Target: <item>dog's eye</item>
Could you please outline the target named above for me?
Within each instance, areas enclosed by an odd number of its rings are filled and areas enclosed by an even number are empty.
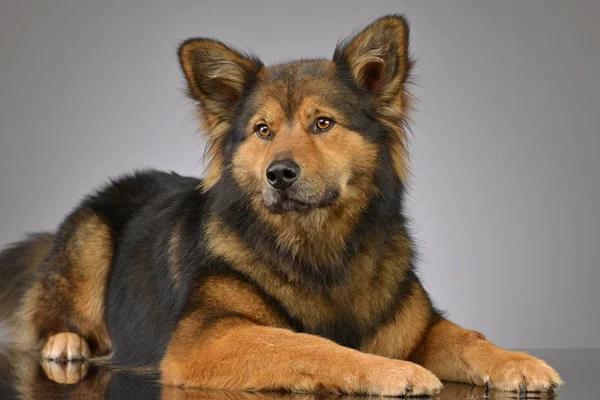
[[[327,131],[334,125],[334,123],[332,119],[325,117],[320,117],[316,120],[315,125],[315,131],[319,132],[319,133]]]
[[[258,136],[262,138],[267,138],[271,136],[271,131],[269,127],[265,124],[259,124],[255,126],[255,131]]]

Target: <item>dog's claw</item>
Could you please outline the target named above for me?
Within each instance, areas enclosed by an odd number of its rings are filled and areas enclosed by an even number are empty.
[[[491,391],[491,383],[490,381],[486,381],[485,384],[485,392],[486,396],[489,396]]]

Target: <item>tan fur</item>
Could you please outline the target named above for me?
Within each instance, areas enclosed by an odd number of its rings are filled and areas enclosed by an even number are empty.
[[[16,315],[15,336],[20,346],[26,349],[35,348],[42,348],[51,335],[67,332],[72,327],[77,329],[77,334],[89,339],[96,354],[104,354],[110,350],[111,344],[104,318],[104,297],[112,256],[112,244],[110,230],[94,213],[83,211],[77,217],[79,222],[66,247],[45,261],[44,269],[46,273],[29,288]]]
[[[230,277],[210,277],[205,282],[197,295],[197,299],[202,302],[202,307],[196,313],[197,316],[210,312],[214,312],[218,313],[222,311],[243,315],[267,325],[281,327],[287,327],[287,325],[265,302],[263,297],[258,294],[252,285]]]
[[[381,327],[375,336],[361,347],[361,351],[391,358],[402,359],[406,359],[420,342],[424,334],[429,327],[432,316],[430,306],[430,301],[426,293],[420,284],[414,283],[412,289],[412,294],[407,298],[397,314],[386,324]]]
[[[308,289],[304,291],[292,282],[287,281],[277,272],[256,258],[251,251],[231,229],[214,217],[207,225],[206,238],[209,247],[214,254],[222,257],[240,271],[262,285],[267,293],[279,301],[293,314],[301,318],[307,330],[316,330],[318,326],[332,322],[340,310],[346,310],[354,316],[358,324],[365,327],[371,322],[372,315],[377,315],[387,308],[395,295],[396,287],[389,282],[401,282],[404,278],[403,272],[408,268],[410,248],[408,243],[402,236],[397,239],[397,249],[386,254],[365,254],[355,260],[348,274],[351,278],[343,285],[336,286],[325,292],[313,292]]]
[[[169,241],[169,247],[168,251],[169,255],[169,267],[174,286],[177,290],[181,287],[182,273],[181,246],[181,224],[176,224],[175,228],[171,234]]]
[[[112,235],[107,225],[95,214],[91,214],[86,220],[78,226],[75,238],[71,241],[68,250],[72,266],[70,279],[73,284],[71,288],[75,315],[73,316],[74,322],[82,336],[91,338],[98,346],[98,350],[101,354],[110,350],[111,344],[104,318],[104,301],[109,270],[112,263],[113,250],[112,245]]]
[[[180,386],[194,386],[213,389],[317,391],[395,395],[405,394],[407,385],[411,385],[413,394],[436,392],[441,386],[440,382],[430,373],[414,364],[370,355],[343,347],[321,337],[296,333],[277,327],[277,323],[267,323],[270,318],[266,304],[261,306],[259,295],[249,296],[246,292],[239,298],[223,295],[224,288],[218,285],[232,285],[225,293],[239,290],[239,284],[223,280],[218,283],[213,282],[203,294],[203,298],[217,296],[219,306],[225,306],[228,310],[237,312],[228,317],[224,317],[207,326],[205,312],[196,311],[181,321],[173,336],[160,366],[163,383]],[[250,322],[243,314],[249,311],[254,322]],[[262,316],[255,312],[257,307],[267,314]],[[208,307],[214,309],[215,303]]]
[[[223,168],[223,148],[224,144],[222,139],[231,127],[229,123],[222,121],[212,123],[210,122],[213,118],[209,116],[202,116],[203,113],[200,109],[197,114],[202,122],[199,128],[199,131],[208,132],[209,137],[207,145],[208,149],[205,156],[208,160],[208,162],[205,167],[204,178],[200,187],[200,190],[207,191],[217,183],[220,178]]]
[[[508,391],[548,391],[562,384],[560,377],[550,366],[543,361],[525,353],[505,350],[487,341],[483,335],[477,332],[464,329],[442,318],[429,331],[424,337],[422,342],[411,357],[412,360],[422,365],[436,374],[441,379],[458,382],[470,382],[480,385],[488,384],[492,388]]]
[[[41,341],[46,339],[46,337],[41,337],[34,324],[36,318],[36,314],[40,311],[40,306],[44,304],[44,300],[51,300],[49,299],[44,299],[44,291],[41,282],[37,281],[29,288],[24,297],[21,305],[14,317],[13,336],[17,341],[17,346],[25,350],[34,348],[39,349],[45,344]]]

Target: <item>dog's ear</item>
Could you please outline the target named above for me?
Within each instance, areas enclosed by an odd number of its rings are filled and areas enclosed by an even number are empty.
[[[340,68],[348,70],[358,85],[372,93],[376,99],[385,100],[390,100],[399,95],[403,89],[403,85],[408,77],[411,64],[408,52],[408,43],[409,29],[407,23],[403,16],[391,15],[380,18],[372,23],[359,33],[344,40],[338,45],[334,54],[334,61]]]
[[[412,108],[412,97],[407,88],[413,62],[409,55],[409,29],[408,24],[403,16],[395,15],[389,15],[378,19],[357,34],[339,43],[335,51],[333,60],[342,73],[350,76],[356,84],[371,95],[376,107],[378,120],[389,128],[394,134],[389,148],[396,173],[401,180],[405,181],[408,177],[408,148],[406,130],[408,125],[409,113]]]
[[[217,182],[223,168],[223,158],[226,135],[235,116],[236,107],[245,88],[249,86],[257,76],[262,67],[262,63],[255,57],[243,54],[216,40],[200,38],[195,38],[185,41],[179,48],[179,59],[188,84],[188,95],[199,103],[198,115],[202,123],[202,129],[207,136],[207,155],[210,160],[206,169],[206,175],[203,186],[206,190]]]
[[[262,67],[262,63],[255,57],[246,55],[232,49],[219,41],[201,38],[194,38],[186,41],[179,47],[179,59],[188,83],[189,95],[200,103],[207,118],[216,118],[226,120],[233,118],[233,109],[240,97],[243,90],[256,75]]]

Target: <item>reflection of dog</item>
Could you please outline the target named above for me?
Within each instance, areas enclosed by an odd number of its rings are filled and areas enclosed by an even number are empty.
[[[339,400],[352,398],[344,395],[305,394],[278,392],[251,392],[186,388],[160,385],[153,374],[119,370],[109,367],[94,365],[87,361],[59,362],[48,360],[39,360],[25,353],[0,348],[0,394],[5,398],[33,399],[44,398],[59,399],[106,398],[176,399],[232,400]],[[513,394],[505,392],[486,393],[486,388],[463,384],[447,383],[442,393],[435,397],[440,400],[451,400],[460,399],[469,400],[514,398]]]
[[[208,140],[210,161],[204,181],[153,171],[141,172],[118,179],[87,198],[67,217],[55,235],[42,235],[8,249],[0,257],[3,276],[12,276],[0,285],[0,295],[8,311],[15,309],[17,336],[25,348],[39,348],[47,359],[80,359],[102,354],[115,365],[158,366],[164,384],[250,390],[332,391],[386,395],[431,394],[441,390],[439,378],[515,391],[548,390],[561,382],[556,372],[542,361],[527,354],[507,351],[493,345],[477,332],[461,329],[436,312],[414,271],[414,252],[402,206],[407,170],[405,125],[411,102],[407,87],[412,62],[408,55],[408,28],[404,18],[388,15],[337,46],[332,60],[303,60],[266,68],[257,58],[242,54],[212,39],[191,39],[182,44],[179,54],[191,97],[197,101]]]

